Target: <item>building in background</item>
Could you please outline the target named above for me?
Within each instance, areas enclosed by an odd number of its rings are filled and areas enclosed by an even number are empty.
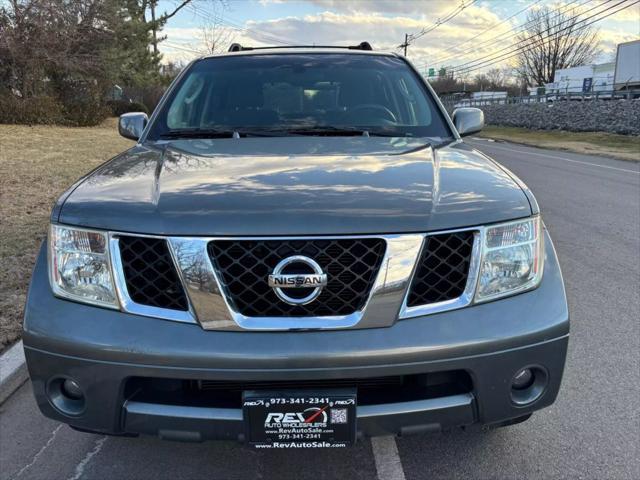
[[[619,44],[617,48],[616,61],[602,64],[585,65],[556,70],[553,82],[545,85],[545,93],[559,96],[574,94],[592,94],[602,92],[610,92],[607,94],[597,96],[604,98],[611,97],[614,90],[630,90],[640,88],[640,40]]]
[[[618,44],[617,49],[616,61],[598,64],[584,65],[556,70],[553,82],[538,86],[528,86],[525,93],[521,88],[519,94],[512,92],[510,97],[506,91],[491,91],[467,92],[464,83],[460,92],[461,82],[448,72],[453,72],[454,68],[441,70],[446,76],[435,78],[436,72],[433,68],[429,69],[427,79],[431,82],[440,82],[439,96],[448,108],[471,107],[494,104],[509,103],[541,103],[562,100],[598,100],[631,99],[640,97],[640,40]],[[448,81],[445,88],[441,88],[444,80]]]
[[[617,46],[616,60],[615,65],[615,74],[614,85],[616,90],[626,90],[636,88],[640,88],[640,40],[623,43]]]
[[[573,93],[590,93],[610,91],[614,90],[615,62],[608,63],[578,66],[564,69],[560,69],[555,72],[554,82],[545,85],[545,93],[558,95],[560,96]]]

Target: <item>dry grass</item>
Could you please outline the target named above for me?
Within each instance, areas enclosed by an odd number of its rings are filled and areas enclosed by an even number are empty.
[[[99,127],[77,128],[38,126],[0,125],[0,349],[16,340],[20,335],[23,307],[34,261],[41,242],[46,235],[50,212],[55,199],[78,178],[118,153],[132,146],[133,142],[118,136],[115,119],[109,119]]]
[[[634,161],[640,161],[640,138],[636,136],[619,135],[601,132],[576,132],[532,130],[522,128],[493,126],[487,126],[476,136],[502,140],[545,148],[569,151],[577,153],[599,155]]]

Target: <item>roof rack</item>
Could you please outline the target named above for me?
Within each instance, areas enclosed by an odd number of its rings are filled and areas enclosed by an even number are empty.
[[[302,49],[325,48],[347,49],[352,50],[372,51],[373,49],[369,42],[364,41],[359,44],[352,46],[317,45],[307,45],[285,46],[252,47],[245,47],[238,43],[234,43],[230,45],[228,52],[234,52],[269,49],[291,49],[298,48]]]

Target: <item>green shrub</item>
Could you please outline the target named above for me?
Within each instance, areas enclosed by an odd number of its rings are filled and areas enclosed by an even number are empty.
[[[37,124],[52,125],[83,126],[93,126],[99,124],[111,114],[110,109],[98,101],[87,99],[80,100],[64,105],[58,100],[52,97],[44,96],[23,99],[10,94],[0,96],[0,123],[9,124],[20,124],[33,125]]]
[[[23,99],[10,94],[0,96],[0,123],[11,124],[25,124],[29,125],[40,124],[60,124],[64,122],[64,111],[63,107],[55,98],[46,96]]]
[[[110,109],[101,102],[95,100],[85,99],[84,100],[72,102],[63,106],[64,118],[62,124],[70,126],[76,126],[80,127],[87,126],[94,126],[103,122],[111,113]]]
[[[137,102],[131,102],[124,100],[111,100],[106,102],[108,107],[109,107],[112,115],[117,117],[125,113],[134,112],[140,112],[149,113],[147,108],[144,104]]]

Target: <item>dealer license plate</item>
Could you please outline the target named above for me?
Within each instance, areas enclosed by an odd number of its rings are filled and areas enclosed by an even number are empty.
[[[353,444],[356,436],[356,389],[329,389],[317,391],[296,390],[270,391],[245,391],[243,397],[243,411],[247,443],[257,448],[334,448],[345,447]]]

